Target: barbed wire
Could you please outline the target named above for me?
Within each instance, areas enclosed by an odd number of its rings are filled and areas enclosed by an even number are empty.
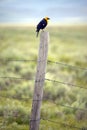
[[[69,85],[75,87],[82,88],[83,89],[87,89],[87,88],[84,87],[79,85],[75,85],[70,83],[59,81],[46,78],[44,79],[51,82],[62,84],[67,85]]]
[[[37,62],[35,63],[40,62],[44,62],[46,60],[38,60],[26,59],[11,59],[9,58],[5,59],[1,59],[0,57],[0,61],[5,62]]]
[[[83,112],[87,111],[87,109],[82,108],[74,107],[68,105],[60,104],[62,103],[57,103],[54,101],[45,97],[42,99],[33,99],[33,97],[21,97],[11,96],[7,95],[7,96],[0,95],[0,97],[4,98],[15,99],[16,100],[27,101],[31,100],[32,101],[38,101],[36,102],[43,101],[49,101],[51,103],[55,104],[56,106],[60,106],[71,109],[85,111]]]
[[[7,58],[0,58],[0,61],[9,62],[36,62],[36,60],[23,59],[19,59]]]
[[[7,95],[7,96],[0,95],[0,97],[5,98],[18,100],[27,101],[32,100],[32,98],[30,97],[20,97]]]
[[[80,127],[76,126],[73,124],[71,125],[67,123],[63,122],[56,121],[48,119],[49,118],[42,117],[39,119],[31,119],[31,118],[28,114],[29,120],[29,124],[32,120],[32,122],[35,121],[33,122],[42,120],[47,121],[53,123],[55,123],[57,125],[62,125],[64,127],[75,128],[76,129],[83,130],[87,130],[87,129],[86,125],[85,127]],[[10,116],[12,115],[7,115],[7,117],[11,118],[9,117],[18,118],[19,116],[20,115],[14,115]],[[0,126],[3,126],[5,122],[3,123],[2,121],[2,124]],[[0,116],[3,117],[5,120],[5,116]],[[24,116],[20,116],[22,117],[24,118]],[[25,114],[25,116],[26,116],[26,115]]]
[[[59,81],[46,78],[45,79],[46,80],[52,82],[61,84],[68,85],[75,87],[82,88],[83,89],[87,89],[87,88],[79,85],[75,85],[70,83]],[[21,77],[8,77],[9,76],[5,77],[4,76],[0,77],[0,78],[4,79],[8,79],[9,78],[9,79],[20,80],[33,80],[35,79]],[[35,82],[43,82],[44,79],[43,79],[41,80],[37,79],[39,80],[35,80]]]
[[[75,124],[71,125],[64,123],[52,120],[45,118],[40,118],[43,120],[48,121],[52,123],[55,123],[56,125],[60,125],[59,124],[65,127],[66,126],[70,128],[75,128],[81,130],[83,129],[80,127],[75,126],[73,125]]]
[[[69,106],[71,105],[66,105],[61,103],[57,103],[57,102],[51,99],[45,98],[44,96],[43,101],[50,101],[48,102],[52,103],[58,107],[58,106],[62,106],[62,107],[71,109],[76,110],[80,110],[85,112],[86,110],[87,112],[87,109],[75,107]]]
[[[83,89],[87,89],[87,88],[79,85],[75,85],[70,83],[59,81],[46,78],[45,79],[45,80],[52,82],[61,84],[68,85],[75,87],[82,88]],[[5,77],[4,76],[0,77],[0,78],[5,79],[10,78],[8,79],[21,80],[34,80],[34,79],[27,78],[21,77],[7,77],[9,76]],[[43,82],[44,79],[43,79],[41,80],[38,79],[37,81],[36,79],[35,82]]]
[[[1,76],[3,77],[0,77],[2,79],[8,79],[21,80],[33,80],[35,79],[21,77],[12,77],[6,76],[8,77],[5,76]]]
[[[67,108],[76,110],[87,111],[87,109],[75,107],[69,106],[71,105],[66,105],[61,103],[57,103],[56,101],[52,99],[48,99],[47,97],[43,97],[43,100],[41,101],[49,101],[51,103],[55,104],[57,106],[61,106]]]
[[[87,71],[87,68],[85,68],[77,66],[70,65],[66,63],[59,62],[48,60],[48,63],[51,63],[59,65],[66,66],[70,68],[72,68],[78,70],[78,69]]]
[[[78,70],[78,69],[87,71],[87,68],[79,67],[71,65],[69,65],[65,63],[59,62],[48,60],[48,63],[53,63],[59,65],[68,66],[66,67],[72,68]],[[11,58],[7,59],[1,59],[0,57],[0,61],[11,62],[44,62],[42,61],[33,60],[21,59],[9,59]],[[58,81],[56,80],[45,78],[46,81],[55,82],[53,83],[58,83],[66,85],[68,85],[84,89],[87,89],[87,88],[79,85],[75,85],[70,83]],[[70,125],[65,123],[49,120],[51,119],[41,118],[42,120],[46,120],[50,122],[58,124],[72,128],[74,128],[82,130],[84,129],[73,125]],[[52,103],[56,104],[54,105],[59,105],[64,107],[76,110],[76,109],[84,111],[87,111],[86,109],[79,108],[65,105],[64,104],[60,104],[52,101]],[[33,79],[21,77],[12,77],[4,76],[6,77],[3,76],[1,77],[0,78],[4,79],[8,78],[16,80],[35,80]],[[20,97],[18,98],[9,96],[5,97],[1,95],[0,96],[0,97],[9,98],[17,99],[27,101],[28,100],[37,101],[41,101],[41,99],[39,100],[31,100],[33,99],[29,97],[25,98]],[[43,80],[37,80],[39,81],[34,81],[37,82],[43,82]],[[49,101],[46,99],[42,99],[43,101],[45,100]],[[31,120],[34,121],[36,120]]]
[[[68,108],[76,110],[87,111],[87,109],[80,108],[68,106],[68,105],[59,104],[55,103],[57,105],[58,105]]]
[[[66,66],[70,68],[78,70],[78,69],[87,71],[87,68],[82,67],[78,66],[69,65],[69,64],[56,61],[47,60],[49,61],[46,62],[55,64],[59,65]],[[0,58],[0,61],[11,62],[41,62],[43,61],[39,61],[31,59],[30,60],[28,59],[20,59],[6,58]]]
[[[74,124],[72,125],[66,124],[68,123],[60,122],[52,120],[42,117],[39,119],[38,120],[42,120],[40,119],[51,122],[52,123],[54,123],[58,125],[59,124],[65,127],[74,128],[82,130],[86,130],[86,127],[84,127],[84,129],[80,127],[75,126]],[[21,99],[25,101],[27,99],[28,102],[28,100],[37,101],[42,101],[40,100],[32,100],[31,96],[30,98],[21,98],[22,97],[18,98],[12,97],[9,96],[8,98]],[[54,103],[53,101],[51,102],[57,105],[60,105],[64,107],[66,107],[72,109],[78,109],[84,111],[84,109],[76,108],[68,106],[66,106],[62,104],[58,104]],[[32,121],[36,122],[34,121],[38,121],[34,119],[33,118],[32,120],[29,116],[29,120]],[[13,116],[12,114],[13,119],[14,118],[20,117],[16,115],[17,116]],[[1,96],[0,94],[0,97],[4,97],[7,98],[7,96]],[[11,117],[11,115],[6,115],[9,117]],[[46,101],[46,98],[45,99]],[[44,102],[44,99],[43,100]],[[49,101],[49,100],[48,99],[48,101]],[[23,115],[23,117],[24,117],[24,116]],[[5,118],[5,117],[4,116],[4,118]]]

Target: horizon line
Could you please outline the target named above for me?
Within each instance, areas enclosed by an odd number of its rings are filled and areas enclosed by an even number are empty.
[[[24,23],[0,23],[0,27],[6,27],[4,26],[9,27],[13,26],[16,27],[14,26],[22,27],[20,26],[24,27],[23,26],[25,27],[30,26],[28,27],[33,26],[34,26],[35,28],[36,24]],[[51,26],[87,26],[87,23],[68,23],[62,24],[64,23],[59,24],[61,23],[53,23],[55,24],[52,23],[48,25]]]

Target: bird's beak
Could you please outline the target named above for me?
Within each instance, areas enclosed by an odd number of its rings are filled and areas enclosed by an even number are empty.
[[[50,20],[50,18],[47,19]]]

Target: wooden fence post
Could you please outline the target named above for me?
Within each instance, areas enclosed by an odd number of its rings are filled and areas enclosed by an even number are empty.
[[[43,87],[45,79],[46,66],[47,62],[48,48],[49,37],[49,33],[44,31],[42,31],[40,35],[40,39],[39,52],[38,57],[37,70],[35,80],[34,92],[32,106],[31,116],[30,123],[30,130],[39,130],[40,116],[40,109],[42,101],[43,95]]]

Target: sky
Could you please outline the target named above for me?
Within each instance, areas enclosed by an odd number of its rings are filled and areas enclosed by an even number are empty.
[[[55,24],[74,24],[83,23],[87,23],[87,0],[0,0],[0,23],[11,23],[28,24],[34,24],[39,21],[44,17],[47,16],[51,18],[50,23]]]

